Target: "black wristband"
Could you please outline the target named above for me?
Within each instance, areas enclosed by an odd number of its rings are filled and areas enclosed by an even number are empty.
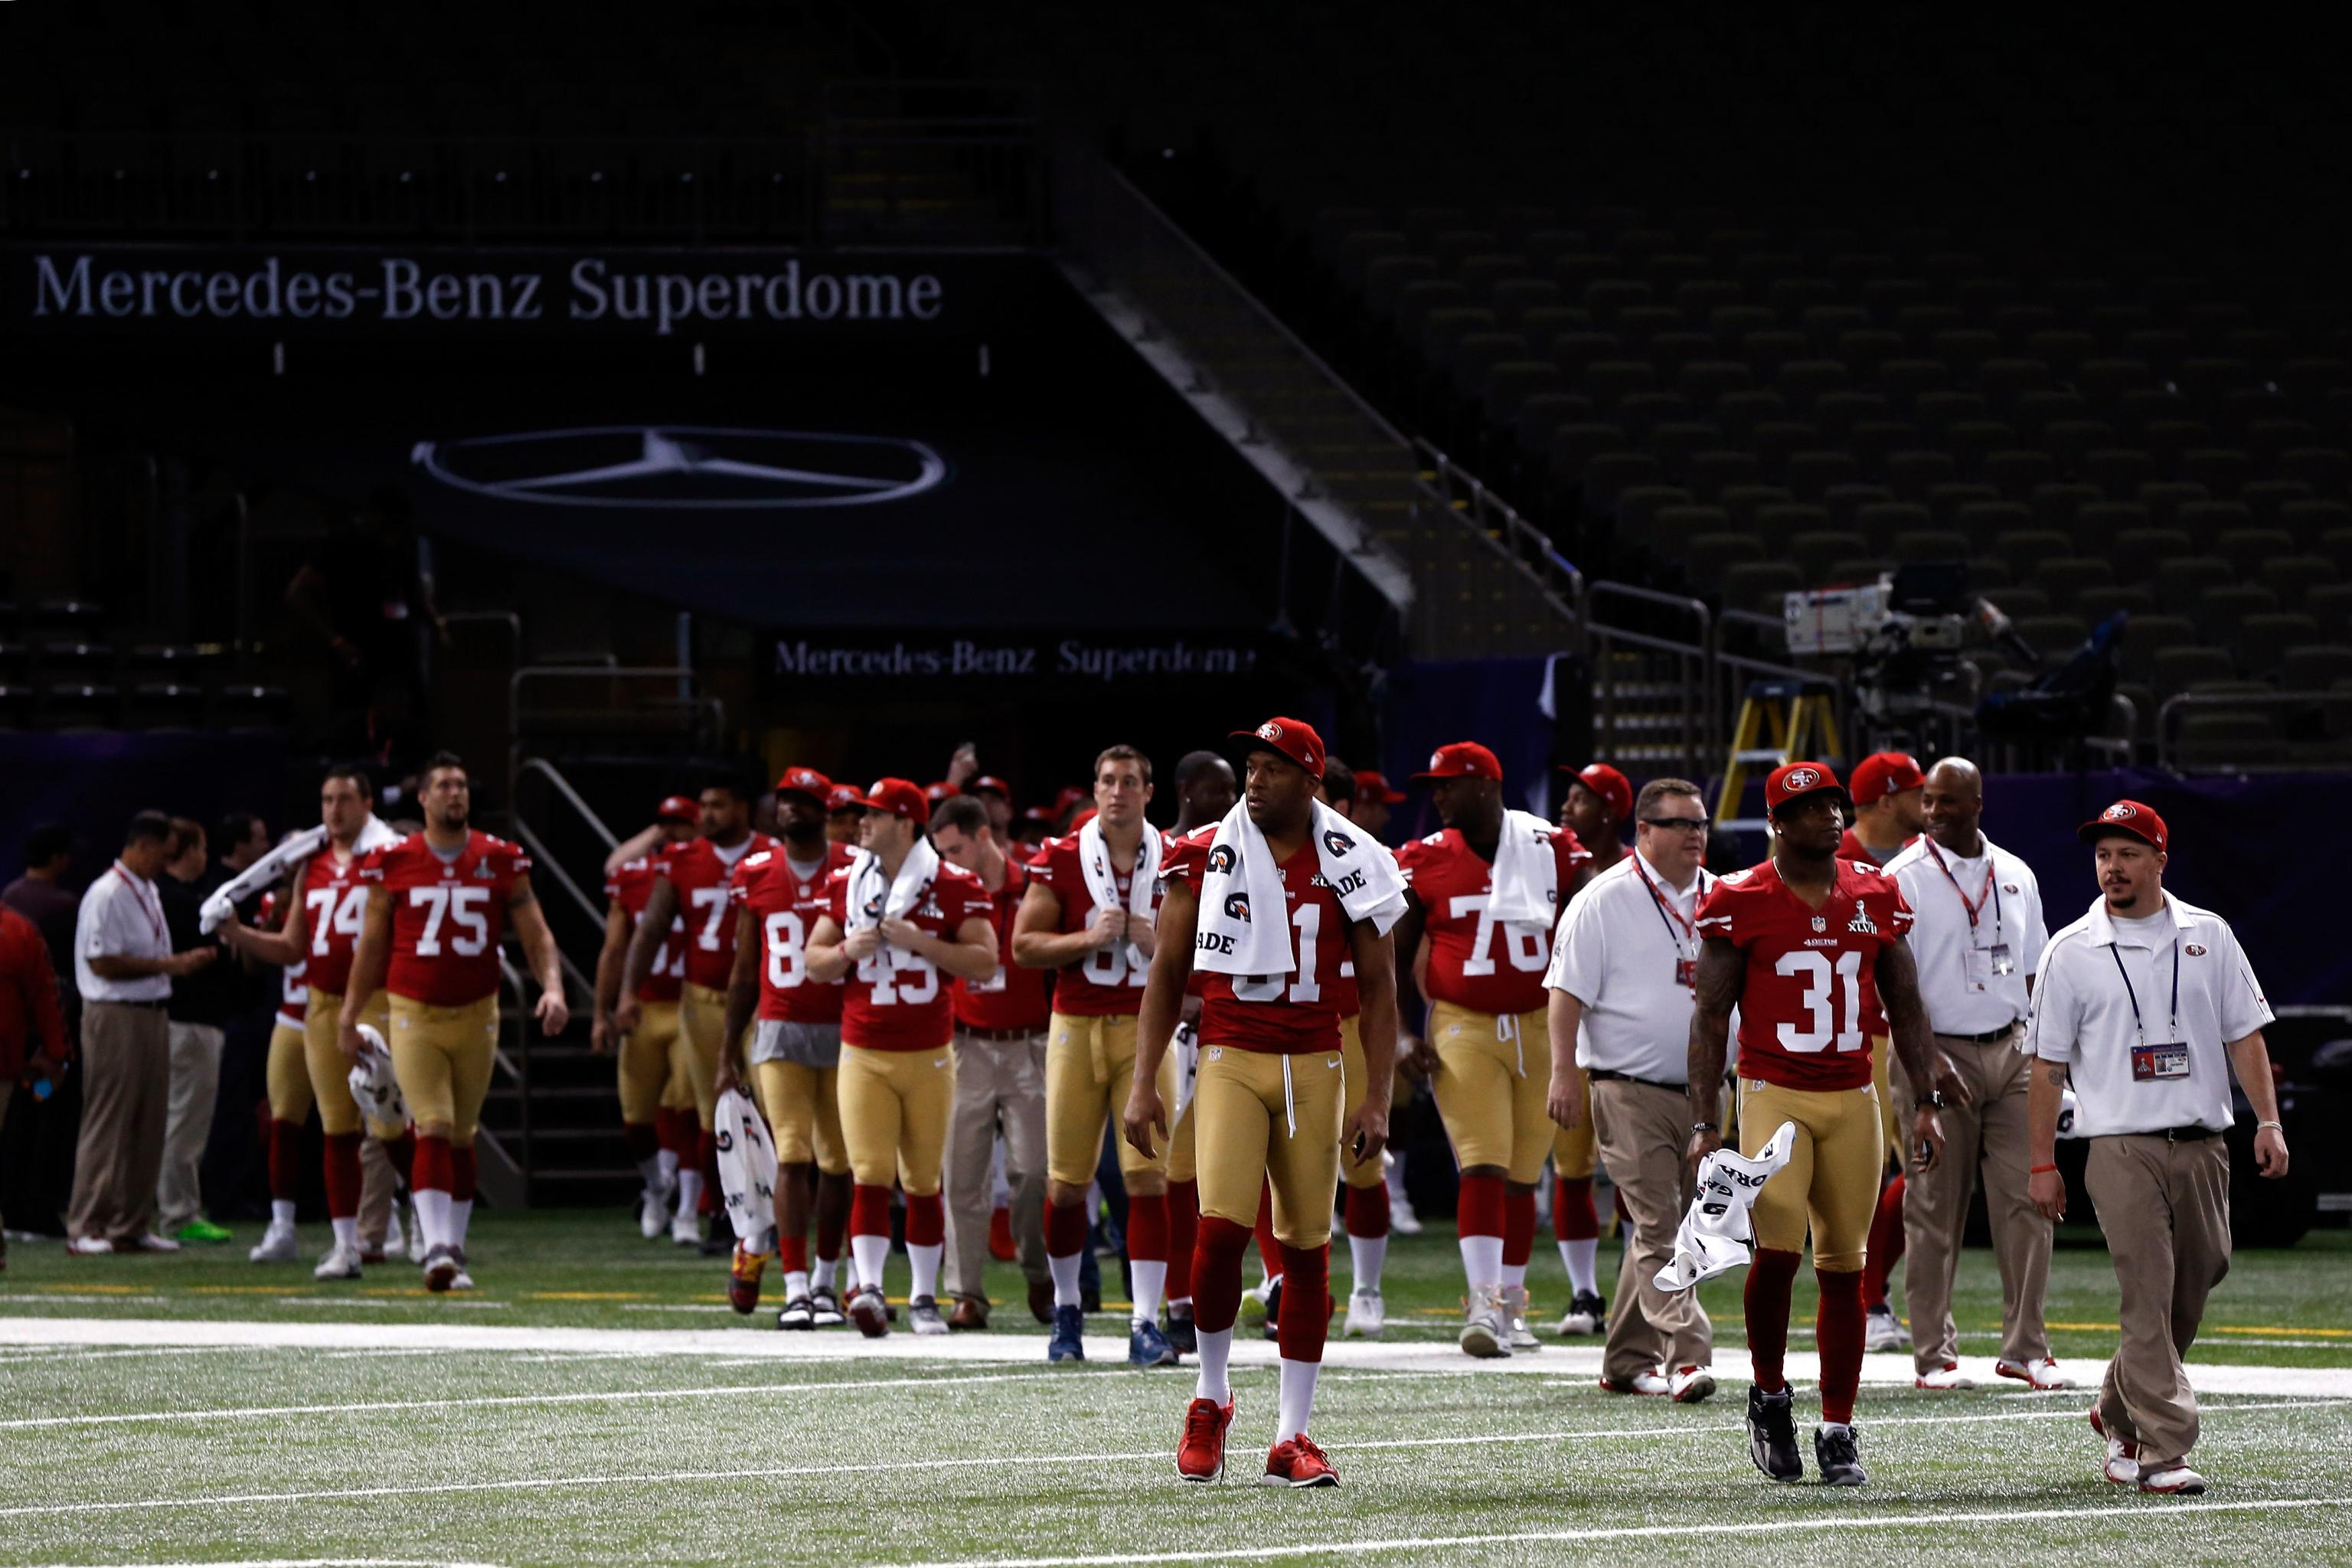
[[[1928,1094],[1917,1098],[1915,1101],[1915,1110],[1922,1109],[1941,1110],[1947,1108],[1947,1100],[1940,1090],[1931,1090]]]
[[[1719,1132],[1720,1129],[1717,1123],[1712,1121],[1696,1121],[1692,1124],[1692,1132]]]

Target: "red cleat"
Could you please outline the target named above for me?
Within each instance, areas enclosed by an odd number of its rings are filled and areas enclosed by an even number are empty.
[[[760,1300],[762,1275],[769,1257],[766,1253],[747,1251],[739,1241],[732,1255],[728,1289],[728,1299],[734,1310],[747,1316],[755,1310]]]
[[[1224,1467],[1224,1438],[1235,1411],[1231,1400],[1222,1405],[1205,1398],[1194,1398],[1188,1406],[1177,1458],[1179,1475],[1187,1481],[1208,1483],[1221,1479]]]
[[[1000,1262],[1013,1262],[1016,1259],[1017,1251],[1011,1227],[1009,1209],[999,1205],[992,1211],[989,1231],[989,1249],[992,1256]]]
[[[1269,1453],[1265,1474],[1260,1479],[1263,1485],[1282,1485],[1296,1489],[1339,1486],[1339,1478],[1324,1452],[1310,1439],[1302,1434],[1276,1446]]]

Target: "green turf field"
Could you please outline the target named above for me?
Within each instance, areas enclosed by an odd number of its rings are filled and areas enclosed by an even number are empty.
[[[1769,1486],[1748,1466],[1738,1424],[1745,1386],[1735,1278],[1710,1285],[1725,1393],[1698,1408],[1600,1394],[1591,1341],[1476,1368],[1446,1349],[1459,1279],[1449,1231],[1394,1241],[1388,1279],[1392,1332],[1381,1348],[1334,1347],[1315,1425],[1345,1480],[1339,1492],[1297,1493],[1245,1485],[1261,1463],[1275,1400],[1267,1345],[1242,1349],[1229,1481],[1205,1489],[1177,1481],[1170,1456],[1191,1373],[1046,1367],[1026,1312],[999,1310],[1003,1332],[869,1349],[848,1331],[787,1336],[725,1310],[722,1266],[638,1239],[625,1215],[482,1214],[476,1226],[473,1297],[424,1298],[404,1266],[331,1289],[300,1267],[249,1265],[237,1248],[162,1258],[68,1259],[58,1247],[13,1247],[0,1300],[1,1563],[324,1562],[530,1563],[1315,1562],[1822,1561],[1843,1544],[1920,1563],[2352,1561],[2352,1235],[2328,1233],[2289,1253],[2241,1255],[2194,1358],[2211,1388],[2200,1463],[2215,1488],[2204,1500],[2144,1499],[2102,1482],[2081,1396],[1994,1389],[1932,1396],[1893,1383],[1866,1384],[1857,1416],[1874,1483],[1859,1493]],[[2095,1360],[2111,1344],[2116,1288],[2101,1251],[2069,1246],[2055,1259],[2050,1304],[2061,1359]],[[1958,1309],[1969,1355],[1990,1357],[1997,1309],[1990,1255],[1969,1256]],[[1557,1258],[1538,1252],[1538,1296],[1560,1310]],[[1117,1320],[1101,1318],[1089,1352],[1112,1353]],[[997,1295],[1018,1300],[1018,1273],[1003,1268]]]

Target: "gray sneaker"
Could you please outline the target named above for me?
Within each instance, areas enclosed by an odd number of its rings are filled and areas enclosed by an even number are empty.
[[[1499,1293],[1511,1350],[1514,1354],[1541,1349],[1541,1344],[1529,1327],[1527,1319],[1528,1298],[1525,1286],[1504,1287]]]
[[[1499,1292],[1493,1287],[1475,1287],[1471,1290],[1465,1307],[1465,1315],[1459,1339],[1460,1347],[1471,1356],[1483,1359],[1507,1358],[1512,1352],[1507,1317]]]
[[[912,1331],[919,1336],[932,1335],[945,1336],[950,1331],[934,1297],[926,1296],[913,1299],[909,1304],[909,1315]]]

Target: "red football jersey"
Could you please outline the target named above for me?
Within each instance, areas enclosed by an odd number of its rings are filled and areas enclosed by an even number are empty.
[[[844,1043],[877,1050],[934,1050],[949,1044],[954,1024],[952,986],[930,961],[887,942],[848,972],[842,1020]],[[942,861],[937,878],[907,918],[924,931],[951,941],[966,919],[990,919],[992,900],[976,876]],[[825,888],[828,913],[845,934],[850,929],[846,905],[850,870],[846,867],[829,875]]]
[[[1265,981],[1195,969],[1203,999],[1199,1035],[1203,1047],[1225,1046],[1271,1054],[1298,1054],[1339,1049],[1342,1001],[1352,1001],[1356,986],[1342,974],[1352,956],[1349,921],[1340,902],[1320,874],[1318,852],[1309,840],[1280,864],[1297,966],[1289,973]],[[1162,863],[1162,882],[1181,879],[1198,898],[1204,879],[1207,856],[1217,830],[1214,824],[1173,843]]]
[[[297,1028],[302,1027],[307,1016],[309,960],[306,955],[302,960],[281,969],[281,994],[276,1016],[277,1021]],[[261,929],[282,930],[283,921],[278,908],[279,894],[274,889],[264,895],[257,910],[257,926]]]
[[[645,1002],[675,1002],[680,999],[685,962],[685,923],[682,916],[673,918],[672,927],[660,950],[654,967],[635,992],[638,999]],[[627,861],[608,877],[604,889],[608,900],[618,902],[628,918],[632,933],[641,922],[657,874],[651,857]]]
[[[386,987],[393,994],[436,1006],[459,1006],[496,994],[500,984],[499,944],[504,933],[508,902],[517,879],[530,870],[530,858],[519,846],[473,829],[455,859],[444,860],[419,832],[369,853],[359,862],[354,878],[364,886],[383,889],[392,900],[392,946]]]
[[[1472,848],[1460,831],[1449,828],[1406,845],[1397,853],[1398,863],[1424,914],[1424,930],[1431,944],[1424,991],[1429,998],[1494,1015],[1528,1013],[1549,1005],[1543,979],[1549,961],[1549,933],[1573,891],[1581,868],[1592,858],[1569,828],[1549,828],[1559,898],[1544,937],[1496,921],[1489,912],[1494,866]]]
[[[1013,962],[1012,940],[1016,913],[1027,886],[1029,874],[1020,863],[1008,860],[1003,886],[992,896],[991,922],[998,933],[999,970],[988,982],[957,981],[954,1014],[958,1025],[974,1030],[1044,1030],[1047,1025],[1050,1008],[1045,971],[1021,968]]]
[[[1059,970],[1055,984],[1052,1010],[1072,1016],[1126,1016],[1139,1013],[1149,965],[1131,963],[1124,942],[1091,951],[1084,960]],[[1077,835],[1048,839],[1027,863],[1029,876],[1055,893],[1062,912],[1058,931],[1066,935],[1084,931],[1091,921],[1095,902],[1086,880]],[[1114,871],[1115,884],[1122,898],[1129,897],[1133,876]],[[1169,840],[1161,834],[1163,866]],[[1159,892],[1154,889],[1153,906],[1156,914]],[[1147,825],[1145,832],[1160,832]]]
[[[356,875],[362,858],[338,863],[331,846],[323,847],[305,863],[300,886],[308,937],[307,984],[327,994],[341,995],[347,987],[357,939],[362,931],[367,895]]]
[[[723,993],[730,982],[733,966],[735,919],[728,884],[734,868],[748,855],[775,847],[776,840],[754,831],[734,854],[724,854],[708,839],[697,839],[652,856],[656,873],[670,879],[677,891],[679,915],[687,925],[685,983]]]
[[[1840,859],[1832,893],[1818,911],[1790,890],[1769,858],[1748,871],[1720,879],[1698,910],[1699,936],[1728,940],[1747,955],[1745,985],[1740,999],[1738,1072],[1741,1077],[1808,1091],[1858,1089],[1873,1081],[1872,1055],[1862,1005],[1880,952],[1907,933],[1914,917],[1895,883],[1870,868]]]
[[[760,968],[758,1018],[814,1024],[839,1024],[843,1015],[845,982],[818,984],[808,982],[804,957],[807,936],[829,905],[827,880],[832,872],[848,865],[855,852],[845,844],[828,844],[815,874],[803,879],[793,867],[784,844],[746,855],[736,866],[728,888],[732,903],[751,910],[761,932],[764,957]]]

